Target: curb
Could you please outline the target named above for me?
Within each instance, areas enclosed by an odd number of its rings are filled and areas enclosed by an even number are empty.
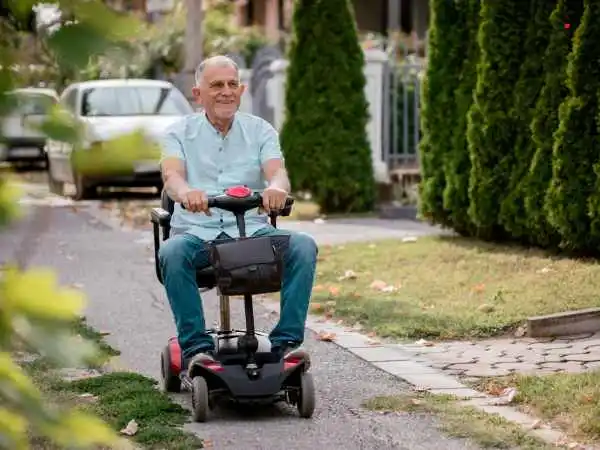
[[[450,376],[428,365],[426,361],[415,357],[405,350],[403,344],[388,344],[376,341],[361,333],[354,331],[350,331],[345,327],[331,321],[309,314],[305,327],[316,334],[326,333],[335,335],[335,339],[331,342],[359,358],[393,376],[404,381],[413,387],[414,391],[435,394],[451,395],[458,398],[463,406],[468,406],[489,414],[497,414],[506,420],[522,427],[526,433],[547,443],[553,445],[569,441],[565,434],[544,424],[536,428],[541,421],[537,418],[524,413],[511,406],[495,404],[497,398],[475,390],[463,384],[455,377]],[[261,304],[270,311],[279,314],[279,303],[272,299],[263,297]]]

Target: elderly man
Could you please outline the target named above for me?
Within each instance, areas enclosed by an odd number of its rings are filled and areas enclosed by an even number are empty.
[[[172,220],[172,227],[175,233],[161,248],[159,257],[164,284],[176,324],[185,367],[199,360],[214,358],[214,342],[206,332],[202,303],[195,279],[195,269],[208,266],[207,240],[239,237],[234,215],[225,211],[208,209],[207,196],[222,193],[228,186],[245,185],[254,190],[263,190],[263,207],[266,212],[282,209],[290,188],[277,133],[269,123],[258,117],[238,111],[244,88],[240,81],[237,65],[228,57],[216,56],[202,62],[195,73],[196,85],[192,91],[197,103],[203,107],[203,112],[187,116],[170,128],[162,140],[163,153],[161,167],[165,188],[176,204]],[[246,228],[248,236],[262,236],[280,234],[290,234],[289,244],[284,255],[284,274],[282,284],[280,321],[270,334],[273,351],[282,356],[299,347],[303,341],[306,316],[315,273],[317,250],[314,240],[307,234],[275,229],[267,221],[268,215],[257,211],[246,213]]]

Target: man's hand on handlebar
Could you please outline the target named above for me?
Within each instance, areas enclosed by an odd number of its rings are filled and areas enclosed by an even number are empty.
[[[208,198],[206,194],[202,191],[195,189],[189,189],[180,195],[181,202],[186,210],[194,213],[199,212],[204,212],[208,216],[212,216],[208,206]]]
[[[268,214],[272,212],[278,212],[284,209],[286,205],[286,201],[288,194],[285,190],[272,186],[268,186],[262,193],[262,209]]]

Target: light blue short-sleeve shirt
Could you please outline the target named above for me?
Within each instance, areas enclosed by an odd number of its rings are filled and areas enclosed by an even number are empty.
[[[187,182],[191,188],[202,190],[208,195],[222,194],[229,187],[245,185],[254,190],[263,190],[267,184],[262,171],[262,165],[269,159],[283,159],[277,131],[266,121],[260,117],[238,112],[228,133],[224,136],[211,124],[203,112],[187,116],[169,127],[161,139],[162,159],[174,157],[184,161],[187,175]],[[223,232],[232,237],[239,237],[235,216],[227,211],[211,208],[212,216],[186,211],[177,203],[170,223],[174,231],[193,234],[203,240],[213,240]],[[248,237],[268,224],[268,216],[255,210],[246,212],[246,232]]]

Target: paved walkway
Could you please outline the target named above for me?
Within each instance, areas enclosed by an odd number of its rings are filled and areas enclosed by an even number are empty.
[[[550,339],[521,338],[517,339],[492,339],[473,342],[463,342],[421,343],[398,345],[402,350],[412,354],[426,364],[452,375],[471,378],[508,375],[514,373],[541,375],[559,372],[577,373],[600,368],[600,333],[579,335]]]

